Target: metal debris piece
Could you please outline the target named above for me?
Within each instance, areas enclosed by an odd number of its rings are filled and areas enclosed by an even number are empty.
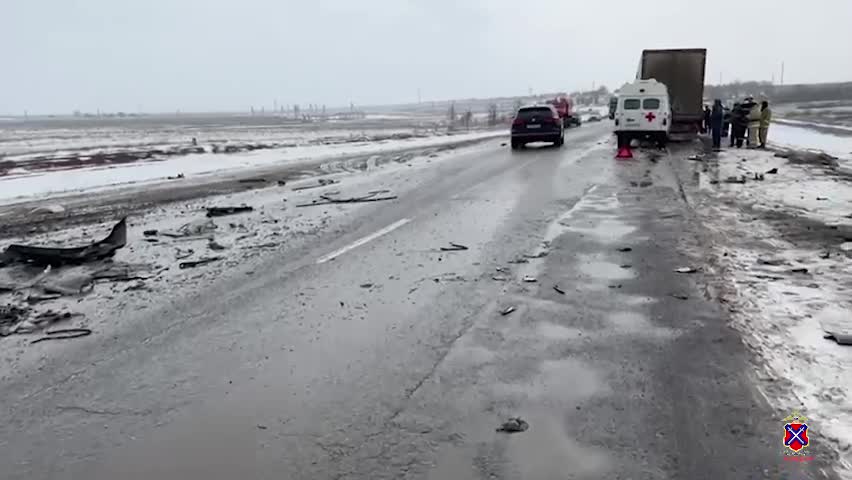
[[[730,176],[725,179],[725,183],[738,184],[745,184],[746,182],[746,178],[744,175],[739,177],[734,176]]]
[[[320,200],[315,200],[311,203],[305,204],[299,204],[295,207],[305,207],[335,204],[343,204],[354,203],[373,202],[398,199],[398,196],[377,197],[378,194],[387,192],[387,190],[379,190],[370,192],[366,195],[358,197],[344,198],[334,198],[331,193],[320,196]]]
[[[824,259],[829,259],[831,255],[832,254],[828,251],[824,252],[819,255],[819,258]]]
[[[302,186],[298,187],[292,188],[293,191],[298,191],[317,188],[323,187],[329,185],[340,183],[341,182],[333,180],[325,179],[319,179],[317,184],[313,185]]]
[[[450,242],[450,246],[448,247],[441,247],[441,251],[463,251],[468,250],[470,249],[466,246],[461,244]]]
[[[507,271],[508,270],[504,267],[496,267],[495,270],[500,273],[503,273]]]
[[[782,259],[770,259],[758,258],[757,263],[760,265],[777,266],[784,265],[786,262]]]
[[[819,201],[825,201],[830,200],[826,197],[816,197],[816,200]]]
[[[240,183],[248,184],[259,183],[266,183],[267,180],[264,178],[244,178],[246,179],[241,179],[237,181]]]
[[[182,179],[186,177],[185,176],[183,173],[179,173],[178,175],[174,176],[168,176],[167,179],[170,180]]]
[[[527,275],[522,278],[523,282],[529,283],[533,283],[537,282],[537,278]]]
[[[15,244],[9,246],[0,257],[0,265],[5,261],[18,261],[40,265],[50,265],[79,264],[98,260],[112,256],[117,250],[125,246],[127,233],[126,218],[122,218],[113,228],[107,237],[88,246],[65,248],[32,246]]]
[[[685,274],[695,273],[698,271],[697,268],[691,267],[680,267],[676,269],[673,272]]]
[[[792,273],[805,274],[806,274],[810,271],[806,268],[802,267],[798,268],[795,268],[791,270]]]
[[[157,236],[159,232],[155,229],[150,229],[152,230],[147,230],[143,231],[143,235],[146,236]]]
[[[684,294],[674,293],[669,296],[672,296],[674,298],[682,300],[688,300],[689,298],[688,296]]]
[[[529,428],[529,424],[525,421],[519,417],[514,417],[503,423],[500,427],[496,429],[497,432],[508,433],[517,433],[527,431]]]
[[[220,251],[225,250],[229,247],[227,247],[211,239],[208,243],[208,248],[215,251]]]
[[[502,316],[504,316],[508,315],[516,310],[516,307],[514,306],[509,306],[505,308],[500,312]]]
[[[500,275],[496,275],[492,276],[492,279],[496,281],[500,281],[503,282],[508,280],[508,278],[504,276]]]
[[[622,285],[620,284],[612,284],[614,285],[609,285],[608,288],[613,289],[618,289],[622,288]]]
[[[45,332],[45,336],[34,340],[30,342],[30,345],[36,344],[44,341],[59,340],[64,340],[84,337],[93,334],[92,330],[87,328],[70,328],[68,329],[63,329]]]
[[[254,211],[254,207],[243,205],[241,206],[215,207],[206,207],[207,212],[206,217],[218,217],[237,214],[242,213]]]
[[[764,174],[755,172],[753,178],[756,181],[761,181],[765,180]]]
[[[178,260],[182,260],[188,258],[194,254],[194,250],[190,249],[187,250],[183,250],[177,247],[175,257]]]
[[[630,247],[623,247],[618,249],[619,252],[631,252],[633,249]]]
[[[366,289],[371,288],[375,285],[371,283],[365,283],[360,285],[360,288],[364,288]]]
[[[525,258],[518,258],[508,262],[508,263],[513,264],[524,264],[529,263],[529,260]]]
[[[177,238],[198,237],[212,234],[218,227],[214,221],[210,219],[199,219],[183,225],[176,231],[160,232],[161,235],[173,238]]]
[[[536,259],[546,257],[549,253],[548,251],[544,250],[541,251],[535,254],[524,254],[525,258],[532,259]]]
[[[688,160],[698,161],[702,161],[703,159],[703,155],[699,155],[695,154],[697,155],[691,155],[688,157]]]
[[[777,174],[778,172],[778,168],[773,168],[765,172],[765,174]]]
[[[632,268],[632,265],[630,264],[624,264],[620,265],[620,268],[624,269],[628,269]]]
[[[192,268],[204,265],[221,260],[224,257],[209,257],[198,260],[194,261],[181,262],[179,265],[179,268],[182,269]]]
[[[560,294],[565,295],[566,292],[559,287],[558,285],[554,285],[553,288],[554,290]]]

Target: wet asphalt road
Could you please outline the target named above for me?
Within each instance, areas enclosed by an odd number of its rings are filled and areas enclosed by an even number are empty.
[[[394,202],[363,209],[343,229],[270,260],[250,276],[237,269],[210,289],[134,314],[132,331],[118,332],[97,351],[75,351],[1,386],[5,420],[0,430],[0,477],[12,479],[397,479],[702,479],[823,478],[821,461],[800,465],[782,460],[780,418],[750,383],[750,358],[719,306],[704,298],[701,274],[675,274],[675,267],[700,264],[700,225],[695,225],[668,164],[689,149],[675,146],[670,159],[616,163],[604,123],[569,131],[564,149],[532,148],[518,153],[497,146],[435,165],[435,181]],[[511,416],[520,416],[530,423],[529,431],[508,435],[494,429]],[[442,252],[450,242],[465,244],[468,251]]]

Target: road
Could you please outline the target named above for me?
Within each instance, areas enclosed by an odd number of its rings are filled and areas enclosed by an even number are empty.
[[[211,285],[129,314],[132,327],[84,344],[3,382],[2,403],[6,418],[0,429],[1,478],[14,479],[383,479],[689,479],[824,478],[824,463],[793,464],[782,459],[780,418],[751,382],[751,358],[717,302],[707,299],[702,273],[675,273],[675,268],[701,264],[701,225],[696,225],[669,165],[684,147],[672,147],[671,158],[615,162],[606,123],[568,131],[565,148],[531,148],[517,153],[499,145],[458,154],[421,174],[433,178],[392,202],[367,206],[318,239],[276,252],[257,265],[234,268]],[[529,430],[511,435],[494,431],[505,420],[516,415],[529,422]],[[452,242],[468,246],[466,251],[441,251]]]

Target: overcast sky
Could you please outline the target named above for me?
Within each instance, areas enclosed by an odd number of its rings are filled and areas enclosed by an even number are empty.
[[[705,2],[672,0],[318,0],[0,0],[0,113],[67,113],[75,109],[86,111],[162,111],[247,110],[249,106],[301,103],[337,105],[416,102],[419,87],[424,100],[523,94],[529,91],[568,91],[603,84],[615,88],[634,76],[642,48],[708,47],[708,83],[741,79],[779,80],[781,61],[786,63],[785,83],[852,80],[852,0],[714,0]]]

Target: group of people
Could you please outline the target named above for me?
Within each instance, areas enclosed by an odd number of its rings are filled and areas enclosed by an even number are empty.
[[[768,132],[771,121],[771,112],[768,101],[756,102],[753,97],[747,97],[744,101],[735,103],[731,111],[729,120],[731,129],[730,140],[730,147],[742,148],[744,142],[748,148],[766,148]],[[721,101],[716,99],[711,109],[705,105],[704,116],[705,129],[711,133],[714,150],[720,150],[723,133],[727,130],[726,119],[726,113]]]

